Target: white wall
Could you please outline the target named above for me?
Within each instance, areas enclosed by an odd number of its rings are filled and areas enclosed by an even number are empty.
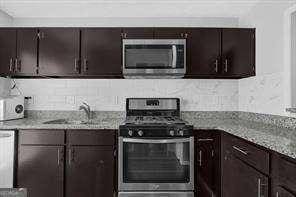
[[[237,27],[239,22],[238,18],[232,17],[152,17],[148,18],[142,17],[137,18],[133,17],[107,17],[103,18],[13,18],[13,26],[20,27],[34,26],[41,27],[52,27],[50,26],[59,27],[158,27],[156,26],[163,27]]]
[[[0,10],[0,27],[5,27],[9,26],[7,27],[14,25],[12,24],[13,18],[4,12]]]
[[[79,105],[84,101],[88,102],[94,110],[124,111],[125,107],[125,98],[130,97],[178,97],[182,99],[182,110],[187,111],[236,111],[238,108],[238,80],[221,80],[175,79],[168,80],[164,79],[153,80],[145,79],[133,80],[123,79],[34,79],[15,79],[16,82],[22,94],[26,96],[31,96],[34,98],[27,104],[27,109],[34,110],[77,110]],[[19,94],[18,90],[14,90],[12,94]]]
[[[261,113],[280,115],[290,115],[285,112],[286,107],[290,107],[286,101],[286,96],[289,88],[285,83],[285,79],[287,74],[285,68],[285,61],[284,46],[285,36],[284,32],[285,11],[293,4],[291,3],[278,2],[260,3],[253,8],[248,14],[240,19],[240,26],[245,27],[256,27],[256,77],[239,80],[239,111],[247,111]]]

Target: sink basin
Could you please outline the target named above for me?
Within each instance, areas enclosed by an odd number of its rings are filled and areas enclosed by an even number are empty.
[[[43,122],[43,124],[71,124],[75,125],[90,124],[98,124],[107,123],[103,121],[98,121],[90,120],[92,121],[82,120],[75,120],[61,119],[57,119],[55,120],[54,120]]]

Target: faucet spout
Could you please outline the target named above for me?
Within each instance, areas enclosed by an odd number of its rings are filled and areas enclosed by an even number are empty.
[[[79,110],[83,110],[85,113],[87,117],[88,121],[92,118],[91,115],[91,109],[89,105],[85,102],[83,102],[83,103],[80,107],[79,105]]]

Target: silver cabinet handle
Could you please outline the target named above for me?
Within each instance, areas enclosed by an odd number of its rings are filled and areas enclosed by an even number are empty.
[[[10,58],[9,69],[10,72],[14,71],[13,70],[13,58]]]
[[[215,65],[214,63],[215,67],[215,72],[218,73],[218,68],[219,62],[217,58],[215,61]]]
[[[84,72],[87,72],[88,70],[88,60],[86,59],[84,59]]]
[[[199,165],[201,168],[202,164],[202,151],[200,149],[199,154]]]
[[[259,177],[258,182],[258,197],[261,197],[261,179]]]
[[[225,59],[225,70],[224,70],[227,74],[228,70],[228,65],[229,67],[228,59]]]
[[[246,155],[250,154],[248,152],[241,149],[235,146],[233,146],[233,149],[245,155]]]
[[[74,149],[72,149],[70,148],[68,153],[69,155],[69,165],[72,165],[72,162],[74,162],[74,152],[75,154]]]
[[[74,60],[74,71],[78,73],[79,71],[78,60],[76,57]]]
[[[59,167],[60,163],[60,150],[58,148],[57,153],[57,164]]]
[[[123,142],[136,143],[145,143],[160,144],[175,143],[179,143],[190,142],[190,138],[186,138],[172,139],[163,139],[157,140],[149,139],[145,139],[129,138],[123,138]]]
[[[6,134],[8,133],[4,134],[0,134],[0,138],[6,138],[11,137],[11,134]]]
[[[262,182],[261,178],[258,178],[258,197],[262,197],[260,196],[265,197],[266,197],[264,191],[262,196],[262,188],[263,186],[267,186],[267,184],[262,183]]]
[[[276,197],[279,197],[279,192],[276,192]]]
[[[215,141],[213,139],[209,138],[206,138],[202,139],[198,139],[198,142],[204,142],[211,141]]]
[[[58,166],[62,163],[63,163],[64,159],[64,150],[62,149],[63,150],[58,149],[58,153],[57,157],[59,158],[57,158],[58,162],[57,160]]]

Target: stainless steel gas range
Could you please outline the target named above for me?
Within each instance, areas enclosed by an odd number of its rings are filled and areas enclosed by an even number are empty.
[[[159,99],[143,98],[129,98],[126,104],[126,120],[119,130],[119,154],[118,177],[118,185],[119,197],[194,197],[194,149],[193,126],[184,121],[180,117],[180,100],[176,98],[163,98]]]

